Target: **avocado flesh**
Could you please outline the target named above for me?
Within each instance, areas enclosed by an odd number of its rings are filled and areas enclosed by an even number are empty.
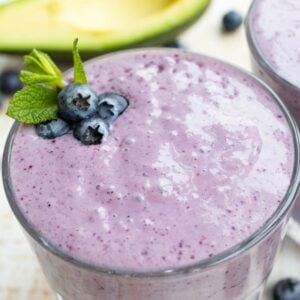
[[[208,5],[211,0],[100,0],[19,0],[10,4],[0,7],[0,52],[26,52],[35,47],[50,52],[66,52],[71,50],[73,39],[78,37],[80,41],[80,48],[81,52],[101,53],[128,47],[151,45],[157,45],[170,40],[196,20]]]

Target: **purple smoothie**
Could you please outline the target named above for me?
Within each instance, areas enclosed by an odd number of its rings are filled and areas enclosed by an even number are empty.
[[[299,47],[300,41],[300,2],[297,0],[287,0],[283,1],[269,0],[257,0],[254,6],[251,18],[253,35],[257,43],[257,46],[265,59],[270,65],[279,75],[292,84],[300,88],[300,51]]]
[[[294,0],[279,1],[273,0],[256,0],[253,5],[249,13],[247,24],[249,45],[254,59],[253,64],[255,72],[272,87],[287,105],[293,114],[298,123],[300,122],[300,26],[300,0]],[[295,207],[293,211],[293,215],[300,223],[300,198],[296,203]]]
[[[70,134],[49,141],[39,138],[32,127],[21,126],[14,140],[11,159],[11,176],[17,204],[23,215],[43,239],[43,243],[50,245],[74,260],[112,269],[146,271],[186,266],[214,256],[240,243],[262,227],[277,209],[285,195],[291,181],[294,159],[294,145],[291,130],[282,111],[274,101],[269,91],[250,76],[235,68],[213,59],[188,53],[155,49],[135,51],[106,57],[89,62],[85,66],[89,81],[97,93],[114,92],[124,95],[130,100],[129,108],[114,124],[110,134],[99,146],[84,146]],[[58,289],[65,299],[80,299],[80,291],[68,291],[65,286],[84,277],[92,297],[84,299],[97,299],[101,293],[108,299],[197,299],[212,294],[217,295],[215,299],[245,299],[250,293],[256,277],[248,271],[255,267],[257,278],[265,278],[270,270],[283,228],[279,227],[276,234],[251,252],[219,270],[220,277],[223,271],[226,275],[219,279],[205,275],[211,287],[189,290],[187,284],[201,286],[197,280],[191,279],[173,295],[168,293],[168,287],[156,287],[142,292],[130,287],[118,297],[113,284],[109,290],[97,292],[92,284],[101,280],[86,274],[70,278]],[[37,253],[43,264],[50,263],[45,272],[53,285],[59,285],[64,275],[71,271],[69,266],[41,248]],[[60,275],[54,275],[52,268],[61,269]],[[225,278],[225,284],[221,293],[219,285]],[[65,79],[71,80],[69,72]]]
[[[254,68],[258,75],[272,87],[286,103],[298,122],[300,122],[300,54],[299,46],[300,42],[300,2],[296,0],[277,1],[271,0],[255,0],[249,12],[247,20],[247,31],[249,44],[254,60]]]

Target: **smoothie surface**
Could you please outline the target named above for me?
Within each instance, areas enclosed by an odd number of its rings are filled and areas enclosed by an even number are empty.
[[[261,0],[255,2],[251,15],[250,22],[253,36],[259,50],[262,54],[264,58],[278,74],[294,85],[300,88],[300,0]]]
[[[241,242],[261,227],[275,211],[285,195],[291,179],[294,159],[293,141],[290,129],[283,114],[266,89],[248,75],[219,61],[198,55],[174,50],[155,49],[135,51],[109,56],[89,62],[85,66],[89,81],[97,93],[116,92],[129,98],[130,105],[123,115],[114,123],[110,134],[101,145],[84,146],[70,134],[51,140],[46,140],[37,136],[33,127],[21,126],[15,138],[11,158],[11,175],[17,203],[25,216],[44,239],[74,258],[100,266],[115,268],[144,270],[187,265],[215,255]],[[70,80],[70,72],[66,78]]]

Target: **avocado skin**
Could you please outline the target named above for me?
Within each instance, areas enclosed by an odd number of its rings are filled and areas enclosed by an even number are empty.
[[[203,4],[202,9],[200,10],[189,19],[175,27],[171,28],[167,28],[163,30],[158,34],[146,36],[145,38],[142,38],[138,41],[132,41],[124,42],[111,46],[103,47],[98,49],[94,48],[89,49],[87,48],[80,48],[81,55],[83,59],[89,59],[99,55],[121,50],[136,48],[153,47],[159,47],[167,44],[173,41],[181,34],[190,27],[197,21],[210,5],[212,0],[202,0]],[[38,47],[38,49],[46,52],[52,57],[56,60],[65,62],[71,61],[72,57],[70,55],[72,44],[69,49],[55,49],[55,47]],[[12,48],[6,45],[3,49],[0,41],[0,52],[4,54],[23,55],[31,51],[32,47],[30,48],[26,47],[17,49],[12,47]]]

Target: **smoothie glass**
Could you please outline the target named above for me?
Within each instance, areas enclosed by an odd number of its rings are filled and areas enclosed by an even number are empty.
[[[300,179],[299,160],[299,133],[295,122],[279,98],[263,83],[254,78],[250,74],[244,73],[262,86],[271,98],[278,106],[286,119],[293,138],[294,150],[294,161],[293,172],[289,186],[285,195],[274,214],[255,232],[242,241],[231,248],[213,256],[188,265],[148,270],[135,270],[123,268],[105,268],[73,258],[52,244],[30,223],[17,204],[11,176],[10,164],[13,144],[19,125],[15,123],[9,135],[6,145],[3,158],[3,175],[4,185],[7,197],[13,211],[24,230],[29,241],[58,300],[94,300],[98,299],[109,300],[197,300],[201,299],[228,300],[259,300],[265,283],[271,270],[282,239],[284,237],[291,208],[296,198]]]
[[[300,85],[293,81],[281,71],[279,69],[272,61],[271,55],[266,55],[266,50],[262,50],[261,46],[263,42],[268,43],[271,41],[264,40],[264,37],[260,37],[260,41],[258,41],[257,33],[257,29],[255,30],[258,14],[260,14],[258,7],[265,0],[254,0],[250,8],[246,20],[246,31],[248,43],[251,52],[252,66],[254,73],[264,81],[277,93],[287,106],[298,123],[300,122]],[[300,244],[299,231],[300,233],[300,197],[294,205],[292,212],[292,216],[288,233],[294,240]],[[284,38],[296,41],[297,37],[293,32],[289,31],[283,32],[282,30],[281,34],[284,34]],[[275,31],[278,30],[278,20],[271,23],[269,30],[270,30],[268,34],[275,34]],[[279,0],[276,5],[283,8],[289,4]],[[282,10],[284,14],[291,8]],[[272,14],[272,7],[270,7],[269,14]],[[274,19],[278,18],[274,14]],[[272,55],[276,55],[276,50]],[[294,25],[298,27],[297,22]],[[297,3],[299,9],[300,5]],[[295,14],[295,8],[293,8]]]

